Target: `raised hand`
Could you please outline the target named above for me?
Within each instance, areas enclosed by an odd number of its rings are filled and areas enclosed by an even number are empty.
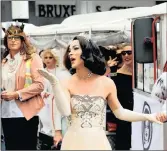
[[[118,63],[118,61],[116,61],[117,58],[112,59],[110,55],[109,57],[109,61],[108,59],[107,63],[109,67],[116,66]]]
[[[59,80],[58,80],[56,76],[51,73],[50,73],[44,69],[42,68],[41,68],[37,70],[39,73],[41,75],[48,80],[50,80],[48,81],[52,84],[50,85],[54,85],[57,84]]]
[[[39,72],[40,76],[41,75],[47,79],[51,83],[54,97],[55,99],[56,105],[58,109],[62,115],[63,116],[69,116],[71,113],[70,99],[70,95],[67,89],[63,88],[59,82],[58,78],[52,74],[46,71],[45,69],[41,68],[36,70]]]

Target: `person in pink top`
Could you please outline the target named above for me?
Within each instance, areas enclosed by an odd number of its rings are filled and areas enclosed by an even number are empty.
[[[6,150],[35,150],[37,142],[37,133],[39,120],[37,114],[44,105],[44,103],[40,94],[44,89],[43,83],[44,79],[36,70],[43,67],[42,61],[39,56],[36,52],[36,50],[30,43],[27,38],[27,37],[23,31],[24,25],[22,24],[21,26],[17,25],[11,25],[7,30],[3,28],[4,32],[5,32],[4,43],[6,50],[3,57],[2,64],[2,75],[1,79],[2,83],[1,88],[2,93],[1,94],[1,118],[5,141]]]

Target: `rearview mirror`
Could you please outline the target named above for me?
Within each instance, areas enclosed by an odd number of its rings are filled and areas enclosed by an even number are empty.
[[[143,18],[141,19],[136,19],[134,22],[133,29],[133,33],[134,49],[134,53],[135,61],[139,63],[153,63],[153,41],[152,34],[153,36],[152,29],[152,24],[154,19],[152,18]],[[156,35],[158,35],[155,32],[155,38],[156,48],[157,46],[157,40]],[[156,32],[156,28],[155,31]]]

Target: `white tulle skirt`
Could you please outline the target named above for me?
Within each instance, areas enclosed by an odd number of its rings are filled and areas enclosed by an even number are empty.
[[[71,126],[67,131],[63,139],[61,150],[112,150],[111,147],[111,146],[107,138],[104,130],[100,128],[76,128],[75,126]]]

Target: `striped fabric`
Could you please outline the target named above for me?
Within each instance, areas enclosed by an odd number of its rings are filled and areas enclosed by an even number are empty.
[[[25,88],[31,85],[32,83],[31,69],[31,66],[32,58],[26,61],[26,68],[25,79],[25,83],[24,88]]]

